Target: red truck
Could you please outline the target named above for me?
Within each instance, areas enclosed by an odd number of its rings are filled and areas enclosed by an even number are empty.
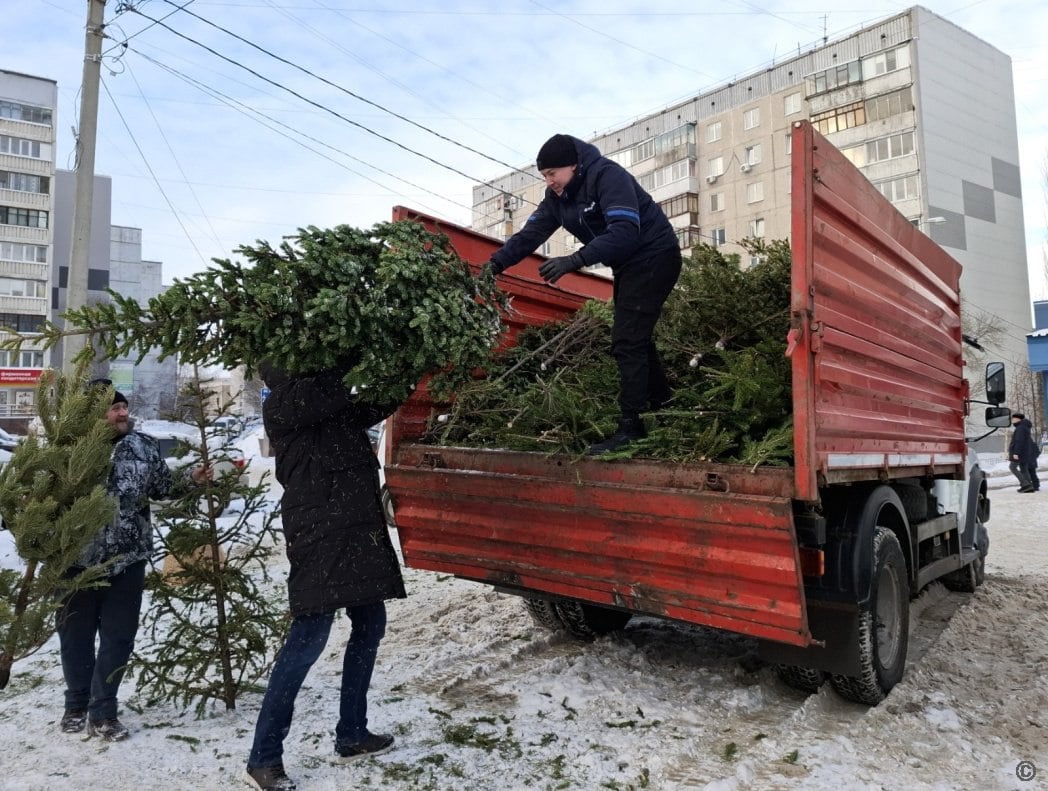
[[[965,423],[972,402],[963,369],[958,263],[900,214],[859,171],[805,121],[792,128],[791,324],[786,351],[792,362],[794,466],[773,468],[711,463],[686,465],[638,459],[614,462],[502,450],[440,447],[417,441],[442,409],[422,388],[392,417],[384,462],[405,562],[410,567],[446,573],[520,595],[536,622],[581,636],[595,636],[623,627],[633,614],[663,617],[752,636],[788,684],[813,691],[827,679],[848,699],[876,705],[901,678],[906,663],[910,599],[935,579],[971,592],[983,581],[990,511],[986,480],[966,442]],[[610,282],[587,274],[568,275],[551,288],[538,277],[535,256],[499,278],[512,297],[507,343],[521,327],[569,316],[586,298],[610,298]],[[448,234],[459,255],[476,266],[486,261],[499,241],[398,208],[394,218],[414,218]],[[987,365],[986,423],[994,427],[1009,425],[1002,364]]]

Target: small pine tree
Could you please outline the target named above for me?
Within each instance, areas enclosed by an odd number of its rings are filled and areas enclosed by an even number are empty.
[[[139,678],[139,691],[151,703],[170,701],[186,707],[194,702],[198,716],[203,714],[210,700],[219,700],[231,711],[241,691],[254,685],[270,667],[270,647],[279,644],[287,624],[283,606],[275,606],[262,588],[269,580],[267,562],[273,552],[275,513],[265,499],[268,487],[264,476],[257,485],[250,485],[245,474],[235,471],[220,475],[207,487],[193,489],[162,507],[157,515],[160,540],[159,553],[175,560],[163,572],[154,567],[146,579],[151,601],[143,619],[143,639],[131,666]],[[192,421],[200,431],[200,442],[193,448],[203,464],[224,467],[229,460],[229,446],[216,444],[212,417],[205,410],[212,392],[196,378],[183,391],[183,403],[193,404]],[[239,513],[222,515],[233,499],[243,504]]]
[[[71,377],[47,371],[37,388],[37,401],[44,437],[29,436],[19,446],[0,472],[0,514],[14,537],[17,555],[25,562],[23,570],[0,570],[0,690],[8,684],[13,663],[37,651],[54,633],[57,600],[65,593],[105,584],[105,566],[78,567],[79,556],[92,539],[115,516],[116,504],[106,493],[114,432],[104,419],[113,391],[99,388],[84,391],[85,362]]]

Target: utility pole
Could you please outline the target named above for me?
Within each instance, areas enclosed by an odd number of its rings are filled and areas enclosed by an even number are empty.
[[[81,308],[86,304],[91,233],[97,123],[105,0],[88,0],[88,18],[85,36],[85,52],[82,77],[82,92],[76,149],[76,186],[71,250],[68,273],[66,309]],[[85,336],[77,335],[63,338],[63,372],[70,375],[75,369],[74,357],[85,347]],[[70,328],[66,321],[65,329]]]

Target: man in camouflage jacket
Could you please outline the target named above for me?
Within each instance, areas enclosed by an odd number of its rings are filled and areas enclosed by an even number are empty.
[[[107,586],[75,591],[63,600],[56,617],[65,684],[65,709],[60,728],[66,733],[78,733],[87,727],[88,734],[109,741],[123,740],[130,734],[117,717],[117,692],[133,646],[138,626],[144,585],[145,567],[154,545],[149,500],[169,497],[177,486],[155,439],[132,429],[125,396],[116,391],[105,418],[114,431],[112,462],[107,492],[119,502],[116,516],[81,553],[79,568],[109,562]],[[198,466],[188,474],[198,484],[210,478],[210,471]]]

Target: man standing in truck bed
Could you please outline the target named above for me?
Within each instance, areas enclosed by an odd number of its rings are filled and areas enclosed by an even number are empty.
[[[553,135],[541,148],[535,164],[548,185],[545,196],[526,224],[493,254],[488,268],[497,275],[535,251],[561,226],[571,232],[585,246],[570,255],[548,259],[538,270],[545,280],[554,284],[564,275],[594,264],[603,264],[613,269],[614,316],[611,351],[617,363],[620,377],[619,407],[621,413],[617,432],[588,450],[595,455],[614,450],[646,435],[640,412],[659,408],[670,396],[668,384],[651,336],[663,306],[681,271],[681,252],[675,231],[660,208],[630,173],[586,142],[564,134]]]

